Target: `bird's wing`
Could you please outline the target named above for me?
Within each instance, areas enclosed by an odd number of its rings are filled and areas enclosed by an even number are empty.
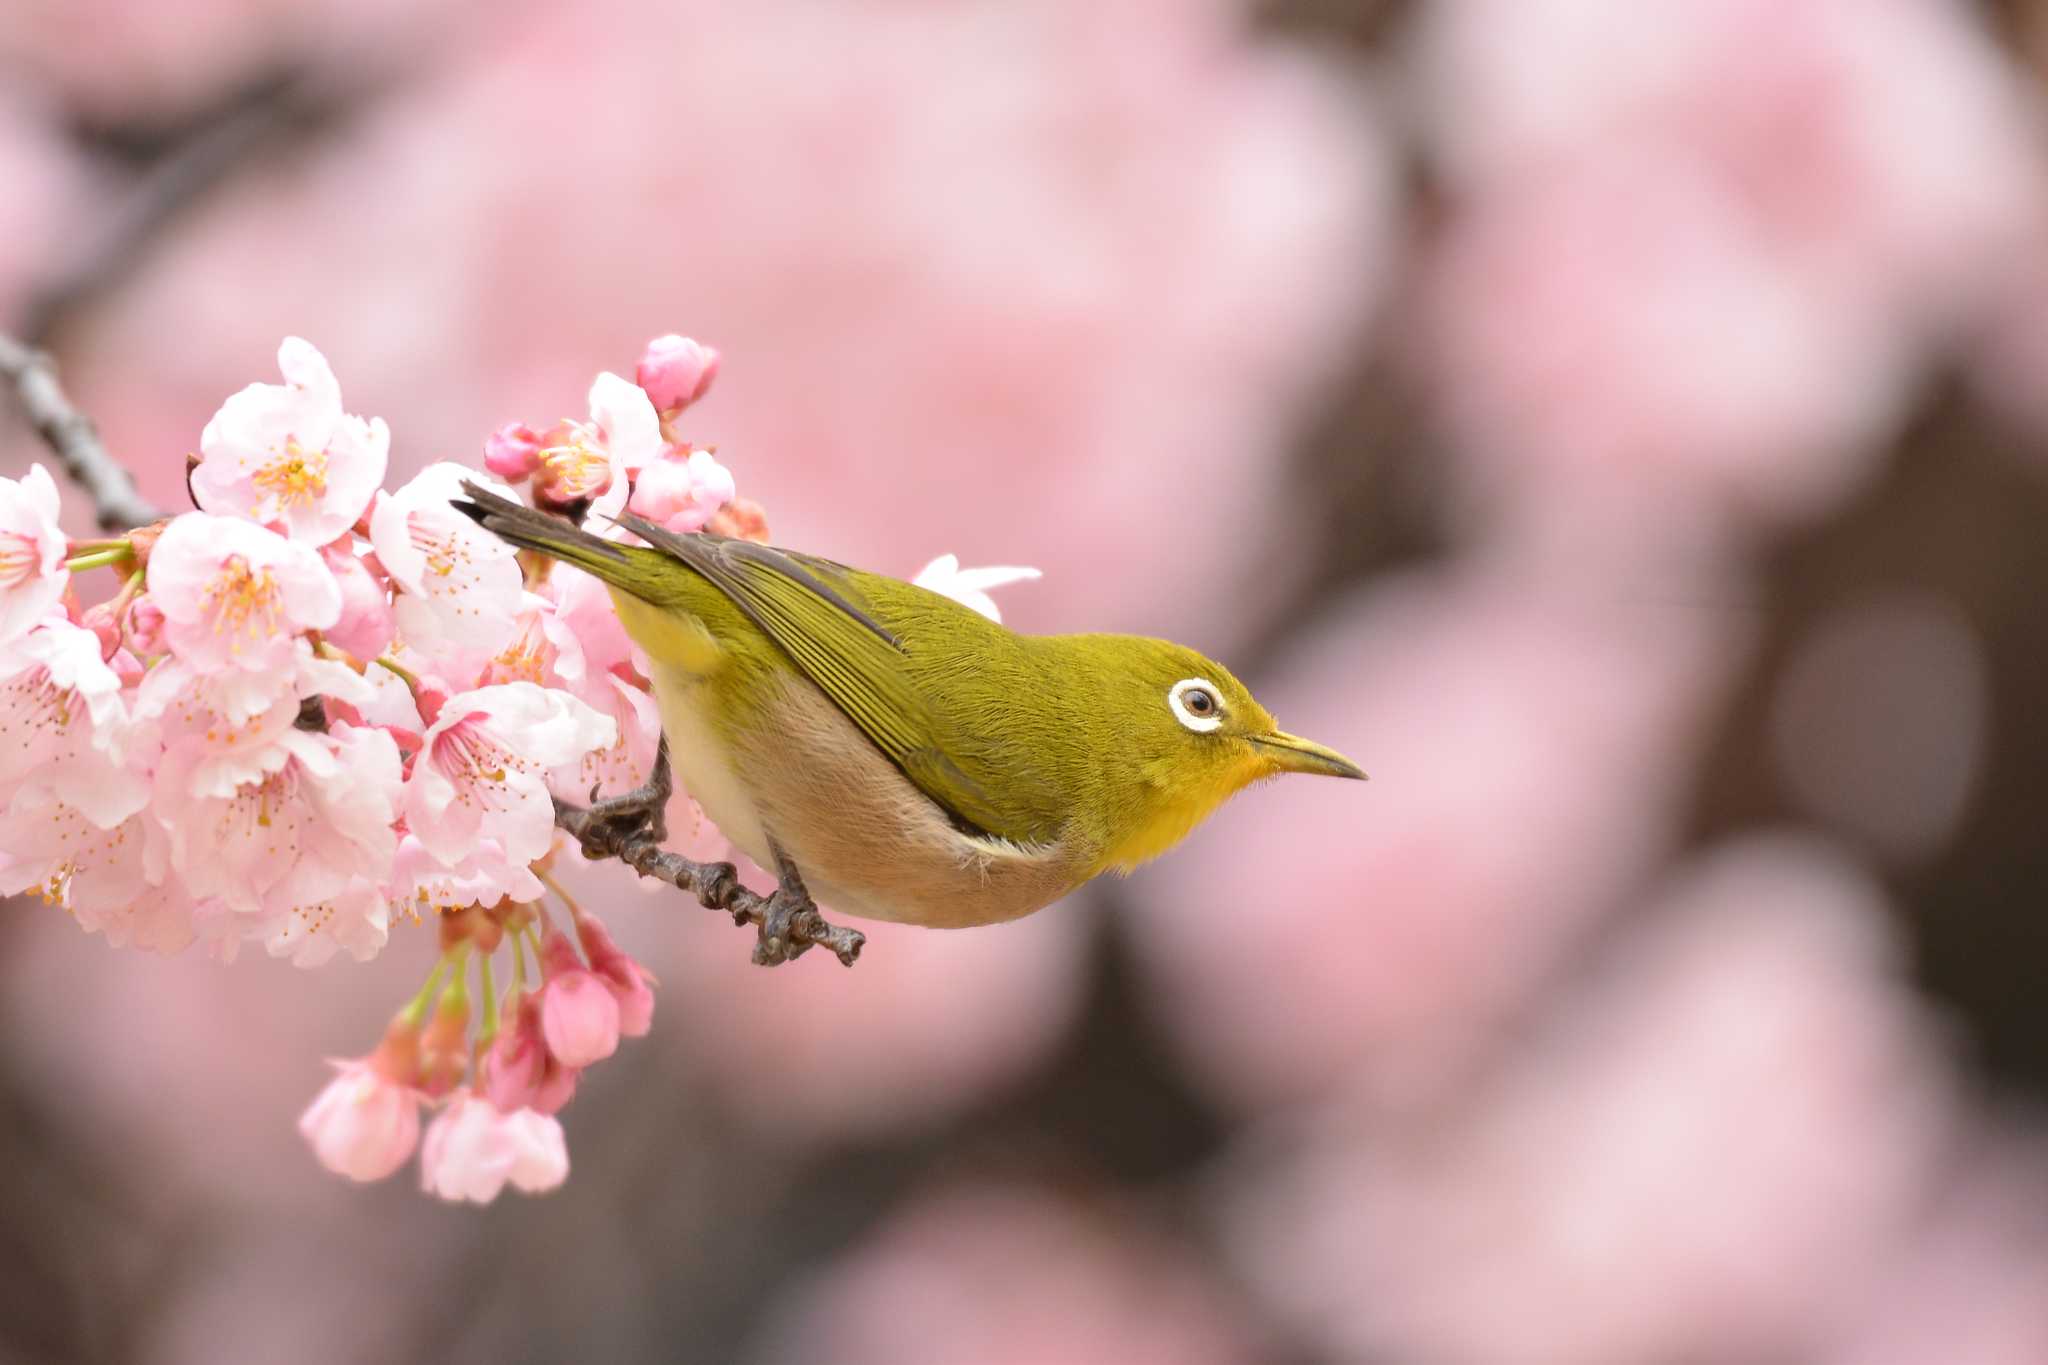
[[[945,720],[917,688],[902,641],[849,595],[850,581],[843,566],[750,542],[702,534],[678,535],[630,514],[619,517],[620,523],[686,565],[717,588],[797,666],[919,788],[967,832],[1023,841],[1041,835],[1041,829],[1019,826],[1018,818],[948,755],[959,747]]]

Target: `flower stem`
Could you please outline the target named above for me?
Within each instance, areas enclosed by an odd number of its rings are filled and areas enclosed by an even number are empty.
[[[373,662],[400,678],[416,697],[422,687],[419,678],[413,673],[389,657],[380,655]]]
[[[419,992],[401,1011],[400,1016],[410,1026],[417,1027],[423,1022],[430,1002],[441,980],[451,963],[453,953],[444,953],[435,964]]]
[[[479,1017],[482,1023],[475,1043],[477,1063],[480,1067],[482,1053],[489,1048],[497,1034],[499,1025],[496,988],[491,954],[482,954],[479,958],[480,986]],[[515,940],[515,954],[518,947]]]
[[[66,568],[73,573],[115,564],[133,556],[132,548],[124,541],[111,548],[95,550],[67,559]]]

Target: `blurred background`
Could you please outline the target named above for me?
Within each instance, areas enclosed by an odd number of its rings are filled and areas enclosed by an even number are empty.
[[[766,505],[778,541],[906,576],[938,552],[1046,570],[1001,598],[1014,625],[1173,634],[1232,663],[1287,724],[1357,756],[1369,786],[1287,782],[1243,796],[1171,858],[1013,926],[950,934],[876,929],[856,970],[817,956],[765,973],[722,918],[594,871],[585,889],[663,982],[654,1034],[593,1073],[566,1119],[575,1174],[558,1195],[473,1210],[326,1176],[292,1128],[332,1055],[364,1052],[433,956],[426,934],[402,932],[374,965],[323,970],[116,953],[34,903],[0,918],[0,1359],[36,1361],[586,1361],[1556,1365],[2037,1365],[2048,1360],[2048,612],[2048,178],[2041,119],[2048,7],[2033,0],[966,0],[497,0],[5,0],[0,5],[0,326],[54,351],[73,394],[164,505],[208,415],[301,333],[333,361],[350,409],[390,420],[396,482],[431,459],[474,459],[491,427],[581,414],[589,378],[674,330],[724,349],[720,382],[686,422]],[[42,453],[0,400],[0,472]]]

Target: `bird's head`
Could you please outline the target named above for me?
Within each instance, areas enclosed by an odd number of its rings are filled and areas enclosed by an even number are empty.
[[[1121,815],[1112,832],[1106,863],[1126,870],[1169,849],[1232,794],[1255,782],[1290,772],[1361,779],[1367,775],[1351,760],[1332,749],[1285,731],[1228,669],[1193,650],[1167,641],[1123,638],[1119,643],[1116,679],[1106,710],[1115,728],[1110,747],[1130,764],[1117,785],[1125,789]]]

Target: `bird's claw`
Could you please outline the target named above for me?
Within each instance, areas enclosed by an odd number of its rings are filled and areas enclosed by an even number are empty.
[[[813,922],[821,917],[806,891],[799,885],[793,887],[786,885],[777,889],[764,903],[753,960],[756,965],[773,966],[799,957],[812,946],[811,938],[796,933],[799,919],[807,915]]]

